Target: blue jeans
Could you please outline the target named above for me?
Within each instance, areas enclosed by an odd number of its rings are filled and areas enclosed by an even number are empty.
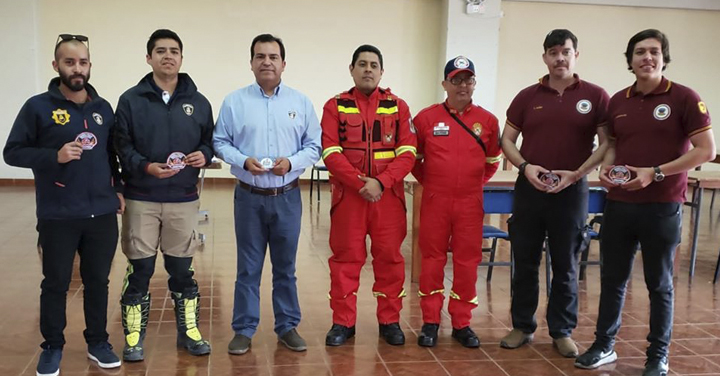
[[[298,300],[295,270],[295,264],[301,224],[302,206],[299,187],[279,196],[264,196],[252,193],[236,185],[234,203],[235,226],[237,249],[237,265],[232,326],[235,333],[250,337],[256,332],[260,317],[260,302],[259,289],[266,250],[269,243],[273,277],[273,290],[272,294],[275,323],[274,331],[281,336],[300,324],[301,314]]]

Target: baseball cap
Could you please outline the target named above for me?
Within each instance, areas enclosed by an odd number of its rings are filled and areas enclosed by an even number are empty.
[[[460,72],[465,71],[470,71],[474,76],[475,72],[474,65],[472,61],[466,57],[462,56],[457,56],[447,62],[445,66],[444,73],[445,80],[451,78]]]

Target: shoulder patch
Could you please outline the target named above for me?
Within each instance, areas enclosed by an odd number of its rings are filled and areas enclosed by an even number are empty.
[[[704,102],[703,101],[699,101],[698,104],[698,106],[700,113],[705,114],[707,114],[707,108]]]

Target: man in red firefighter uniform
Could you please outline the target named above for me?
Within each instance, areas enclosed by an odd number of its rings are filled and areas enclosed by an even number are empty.
[[[349,69],[356,86],[331,99],[325,104],[321,123],[322,127],[323,160],[331,174],[332,192],[330,243],[333,255],[329,259],[331,280],[330,305],[333,311],[333,325],[326,337],[326,346],[340,346],[355,334],[357,292],[359,287],[359,275],[367,257],[366,236],[370,234],[375,280],[372,293],[378,299],[377,314],[380,335],[390,345],[402,345],[406,340],[398,323],[404,295],[404,259],[399,250],[407,229],[403,181],[414,165],[416,150],[416,140],[407,103],[386,89],[378,88],[383,72],[382,53],[375,46],[363,45],[355,50]]]
[[[472,103],[472,96],[476,82],[473,62],[465,57],[459,56],[447,62],[444,72],[443,87],[447,94],[447,100],[443,103],[433,105],[421,111],[414,119],[418,141],[418,159],[412,173],[424,187],[421,210],[419,242],[422,256],[419,292],[424,325],[418,338],[419,346],[431,347],[436,345],[444,297],[444,269],[449,245],[453,255],[453,282],[448,309],[452,319],[452,336],[465,347],[477,348],[481,343],[469,325],[472,317],[471,311],[479,304],[476,292],[477,268],[482,258],[483,186],[497,170],[501,157],[498,140],[499,130],[497,118],[483,108]]]

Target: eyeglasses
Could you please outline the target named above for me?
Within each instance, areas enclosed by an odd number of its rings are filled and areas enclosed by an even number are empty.
[[[453,85],[458,86],[462,83],[464,83],[468,86],[475,85],[476,81],[475,77],[468,77],[464,79],[458,77],[454,77],[449,80],[449,82]]]
[[[80,42],[85,44],[89,50],[89,41],[88,37],[83,35],[65,34],[60,34],[57,39],[55,47],[55,51],[61,43],[76,40]]]

